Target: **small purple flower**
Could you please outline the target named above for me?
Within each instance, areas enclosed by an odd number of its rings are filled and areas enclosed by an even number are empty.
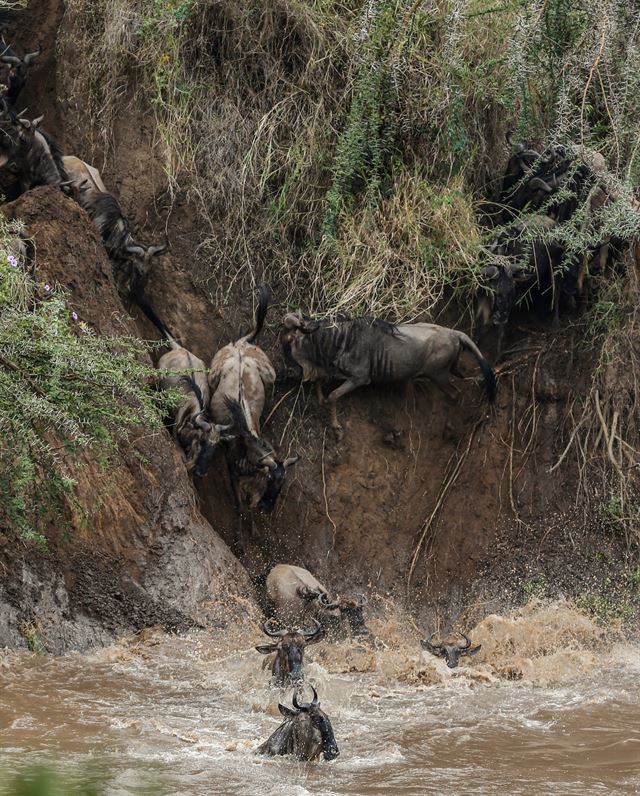
[[[7,259],[12,268],[17,268],[18,266],[18,262],[15,256],[11,255],[8,255]]]
[[[78,319],[78,315],[74,310],[72,313],[72,317],[74,321],[77,321]]]
[[[48,292],[52,289],[51,288],[49,284],[45,284],[44,286],[44,290],[47,292]]]

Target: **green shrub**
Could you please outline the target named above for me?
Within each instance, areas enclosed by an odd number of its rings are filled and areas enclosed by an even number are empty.
[[[146,361],[144,344],[132,338],[96,335],[82,317],[82,309],[73,310],[64,291],[54,285],[37,283],[11,247],[18,230],[0,217],[0,429],[2,433],[0,448],[0,489],[3,495],[1,512],[5,521],[19,529],[24,536],[43,540],[41,529],[46,519],[64,520],[66,507],[74,502],[74,470],[82,461],[82,453],[89,452],[105,464],[117,456],[119,443],[127,439],[135,425],[155,430],[161,427],[161,411],[169,399],[167,395],[155,392],[150,385],[154,370]]]

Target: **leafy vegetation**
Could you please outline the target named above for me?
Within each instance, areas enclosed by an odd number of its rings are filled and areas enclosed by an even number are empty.
[[[114,122],[126,99],[144,113],[153,108],[158,130],[157,144],[172,197],[182,192],[198,207],[202,222],[194,275],[218,299],[239,284],[267,279],[293,305],[314,313],[365,312],[395,320],[435,319],[452,297],[466,303],[477,288],[479,269],[496,228],[485,199],[497,197],[508,151],[506,132],[541,150],[556,144],[576,153],[587,147],[603,155],[607,165],[599,180],[612,199],[595,217],[588,212],[589,195],[579,196],[573,217],[546,235],[547,242],[561,244],[565,253],[559,271],[611,238],[613,257],[603,269],[590,262],[589,306],[581,321],[594,364],[592,385],[571,409],[565,458],[579,467],[582,504],[593,517],[615,496],[626,533],[637,521],[637,465],[639,437],[637,273],[627,251],[640,232],[640,215],[633,196],[640,179],[640,9],[622,0],[602,4],[597,0],[505,0],[304,0],[68,0],[68,63],[75,64],[81,53],[84,68],[70,67],[64,83],[70,106],[86,136],[84,151],[108,153]]]
[[[44,541],[42,529],[48,520],[64,521],[70,508],[76,507],[74,474],[85,452],[91,452],[105,464],[117,456],[119,443],[127,438],[134,427],[141,424],[150,429],[160,428],[162,407],[170,398],[154,391],[150,386],[153,369],[141,358],[145,351],[141,342],[131,338],[96,335],[81,316],[81,309],[72,309],[65,293],[54,285],[36,282],[18,246],[20,227],[7,222],[0,215],[0,429],[3,435],[0,450],[0,489],[3,495],[2,520],[19,529],[25,537]]]

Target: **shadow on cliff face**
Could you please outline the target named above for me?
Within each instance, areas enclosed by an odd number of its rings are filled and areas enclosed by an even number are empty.
[[[196,624],[215,624],[250,608],[252,591],[246,572],[195,506],[194,493],[180,455],[167,432],[148,434],[142,428],[133,437],[122,461],[104,470],[86,457],[74,462],[78,501],[86,513],[81,517],[69,512],[70,528],[48,527],[46,553],[6,531],[0,544],[0,556],[5,574],[0,595],[0,645],[16,646],[34,633],[43,648],[56,651],[104,642],[120,631],[158,624],[173,630]],[[109,263],[98,235],[82,210],[55,188],[39,188],[2,209],[7,216],[22,219],[36,247],[36,280],[60,285],[69,292],[69,304],[96,333],[135,334],[115,289]]]

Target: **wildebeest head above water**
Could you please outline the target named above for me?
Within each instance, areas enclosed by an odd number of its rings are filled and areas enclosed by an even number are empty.
[[[325,636],[321,623],[314,619],[315,628],[308,630],[303,628],[295,629],[273,629],[271,622],[265,622],[262,627],[264,634],[278,640],[272,643],[257,646],[256,650],[263,654],[275,654],[272,666],[272,674],[276,683],[283,684],[288,682],[301,680],[303,676],[302,667],[304,660],[304,653],[306,646],[319,641]]]
[[[436,634],[432,633],[428,640],[421,640],[422,647],[434,655],[444,658],[448,667],[453,668],[457,668],[460,656],[470,656],[474,655],[481,649],[481,645],[472,648],[470,639],[463,633],[459,634],[465,639],[463,643],[451,636],[444,639],[439,642],[433,642],[433,639]]]
[[[313,698],[310,703],[299,703],[295,692],[292,699],[293,709],[279,703],[279,709],[285,720],[259,748],[256,753],[270,756],[281,755],[292,755],[300,760],[311,761],[318,759],[321,755],[328,761],[335,759],[340,754],[329,717],[320,708],[316,691],[312,685]]]

